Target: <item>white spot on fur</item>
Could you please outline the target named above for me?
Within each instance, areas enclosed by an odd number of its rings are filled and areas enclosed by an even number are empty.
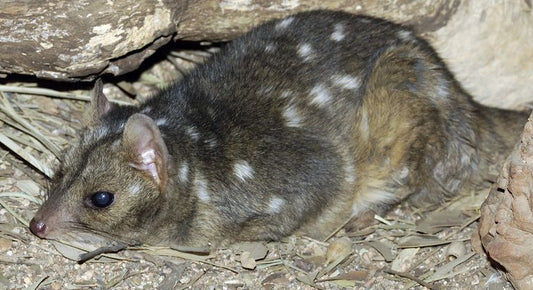
[[[252,178],[254,174],[254,170],[247,161],[243,160],[239,160],[234,163],[233,169],[233,173],[242,181],[244,181],[249,178]]]
[[[136,182],[136,183],[131,184],[129,188],[129,190],[130,194],[134,195],[139,194],[142,188],[140,184]]]
[[[414,38],[412,32],[407,30],[401,30],[397,32],[398,39],[399,37],[401,40],[408,41],[414,40]]]
[[[187,162],[183,162],[180,167],[179,169],[179,173],[178,178],[179,176],[179,180],[181,183],[185,183],[188,182],[189,164]]]
[[[101,139],[105,137],[109,134],[110,131],[108,127],[104,126],[100,126],[95,132],[94,138],[97,140]]]
[[[286,126],[291,127],[300,127],[301,125],[302,119],[299,113],[297,107],[293,104],[289,104],[284,110],[282,114],[286,121]]]
[[[294,17],[289,17],[287,18],[282,20],[276,24],[275,29],[277,30],[281,30],[285,29],[294,21]]]
[[[353,90],[358,89],[360,86],[360,82],[359,78],[349,75],[334,75],[333,77],[332,75],[332,80],[335,85],[339,86],[344,89]]]
[[[357,216],[360,213],[364,212],[365,208],[361,205],[355,202],[354,203],[352,207],[352,210],[351,217]]]
[[[209,202],[210,200],[210,195],[208,191],[208,186],[207,182],[200,173],[198,173],[195,179],[195,188],[198,198],[204,202]]]
[[[367,112],[365,109],[361,109],[361,120],[359,124],[359,128],[362,136],[363,138],[364,136],[365,140],[368,140],[370,136],[370,130],[368,117]]]
[[[265,52],[270,53],[274,52],[276,48],[276,45],[272,43],[268,43],[265,47]]]
[[[337,23],[339,24],[335,24],[334,28],[334,32],[331,34],[330,38],[333,40],[338,42],[343,40],[345,37],[345,28],[343,24]]]
[[[393,202],[397,199],[395,192],[390,192],[382,188],[386,188],[385,183],[381,186],[377,186],[373,187],[369,186],[361,191],[361,194],[357,197],[352,206],[352,216],[355,216],[360,213],[377,205],[389,204]]]
[[[291,97],[292,93],[291,91],[283,91],[280,96],[280,97],[285,99]]]
[[[271,95],[271,94],[274,89],[274,87],[272,86],[262,86],[257,90],[257,94],[263,96],[267,96]]]
[[[112,143],[112,146],[113,150],[117,150],[118,148],[121,144],[121,140],[122,141],[120,138],[116,140]]]
[[[467,154],[461,154],[460,162],[462,167],[470,166],[474,166],[472,164],[471,155]]]
[[[344,169],[345,169],[345,181],[351,184],[353,184],[354,183],[356,178],[354,166],[351,164],[347,164]]]
[[[210,149],[214,149],[218,144],[218,142],[216,138],[212,137],[213,138],[210,138],[204,141]]]
[[[167,120],[162,118],[160,118],[155,121],[155,122],[158,127],[161,126],[163,126],[167,124]]]
[[[391,178],[397,183],[401,185],[405,185],[408,176],[410,171],[408,167],[405,166],[398,170],[393,173]]]
[[[397,172],[399,178],[402,179],[406,178],[409,174],[409,168],[405,166],[401,169],[401,170]]]
[[[269,205],[267,211],[267,213],[272,214],[276,214],[280,212],[285,204],[285,200],[282,199],[278,197],[274,197],[270,200]]]
[[[144,108],[139,112],[145,114],[146,114],[150,112],[151,112],[152,108],[150,107],[146,107]]]
[[[191,138],[194,141],[198,141],[200,137],[200,135],[198,131],[197,131],[195,127],[191,126],[189,126],[188,128],[187,126],[186,132]]]
[[[304,59],[304,61],[308,61],[312,59],[314,57],[313,52],[314,54],[314,51],[311,45],[307,43],[303,43],[303,44],[298,45],[297,52],[300,57]]]
[[[439,79],[437,87],[437,95],[441,98],[448,98],[449,96],[449,87],[447,81],[441,77],[439,77]]]
[[[322,107],[327,105],[331,99],[331,95],[329,91],[324,85],[320,84],[318,85],[317,85],[311,90],[310,94],[312,98],[311,103]]]

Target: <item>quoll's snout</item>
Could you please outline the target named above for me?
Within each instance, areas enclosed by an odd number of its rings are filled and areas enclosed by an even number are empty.
[[[46,236],[47,228],[46,224],[42,221],[35,218],[33,218],[30,222],[30,227],[29,225],[30,230],[32,233],[40,238],[45,238]]]

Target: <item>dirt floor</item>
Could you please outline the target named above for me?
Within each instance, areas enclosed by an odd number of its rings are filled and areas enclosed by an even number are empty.
[[[0,88],[0,217],[0,289],[76,289],[80,288],[125,289],[148,288],[171,289],[407,289],[513,289],[501,274],[490,266],[484,257],[472,252],[469,239],[477,227],[478,209],[487,192],[466,193],[436,208],[414,209],[403,203],[385,217],[376,217],[376,225],[359,232],[348,234],[341,229],[325,242],[303,237],[291,237],[281,242],[241,244],[227,249],[218,249],[207,255],[197,255],[164,248],[141,247],[97,257],[81,264],[77,262],[79,252],[60,243],[41,240],[30,233],[27,226],[34,213],[45,198],[48,179],[61,156],[61,151],[73,143],[81,126],[82,113],[88,104],[89,86],[81,86],[82,90],[77,90],[77,84],[63,84],[37,83],[33,80],[7,78]],[[155,58],[153,66],[146,66],[138,72],[117,80],[113,79],[105,88],[105,93],[115,99],[132,103],[136,101],[127,95],[136,95],[138,100],[153,93],[155,88],[163,86],[210,53],[204,52],[170,52],[168,57]]]

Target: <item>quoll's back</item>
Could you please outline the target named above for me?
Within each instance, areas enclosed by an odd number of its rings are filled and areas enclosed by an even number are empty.
[[[294,233],[322,237],[351,217],[361,226],[367,223],[365,218],[375,212],[381,213],[397,202],[409,197],[416,202],[438,202],[463,190],[479,186],[488,174],[488,165],[500,162],[517,139],[527,115],[520,113],[486,108],[476,103],[462,90],[433,50],[407,28],[383,20],[338,12],[314,11],[295,15],[261,25],[224,47],[221,51],[182,80],[138,107],[117,106],[108,102],[98,83],[95,89],[92,112],[94,119],[64,161],[53,182],[48,199],[31,222],[31,231],[42,238],[55,238],[74,230],[87,231],[113,239],[156,244],[204,245],[208,243],[221,244],[241,240],[275,240]]]

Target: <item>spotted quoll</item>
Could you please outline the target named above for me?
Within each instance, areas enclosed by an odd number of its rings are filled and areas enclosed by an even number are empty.
[[[51,184],[48,198],[31,222],[30,231],[42,238],[58,238],[69,232],[87,232],[114,240],[162,245],[221,245],[244,240],[276,240],[295,233],[323,238],[352,217],[354,225],[363,225],[374,212],[381,213],[408,197],[414,203],[440,202],[459,192],[476,188],[489,178],[489,168],[500,163],[518,139],[528,114],[485,107],[477,103],[463,90],[431,47],[408,28],[381,19],[338,12],[314,11],[295,15],[263,24],[224,46],[220,51],[181,80],[138,106],[121,106],[110,103],[102,92],[102,84],[97,82],[93,95],[91,120],[76,145],[65,157]]]

